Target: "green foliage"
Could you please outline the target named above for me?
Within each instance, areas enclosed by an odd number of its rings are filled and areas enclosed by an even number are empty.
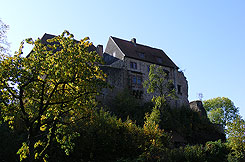
[[[86,118],[88,110],[93,109],[97,105],[95,100],[99,89],[105,86],[105,74],[99,68],[98,64],[102,62],[101,58],[94,52],[88,52],[88,49],[92,44],[85,38],[78,42],[72,37],[74,36],[66,31],[60,35],[50,40],[48,45],[42,44],[40,39],[33,41],[27,38],[26,42],[35,45],[29,57],[22,57],[23,45],[23,41],[18,52],[12,57],[3,55],[3,59],[0,63],[0,74],[1,114],[5,122],[7,122],[12,129],[17,129],[17,125],[22,125],[22,129],[28,134],[28,138],[19,151],[20,159],[29,158],[30,161],[34,161],[34,159],[45,159],[46,153],[52,143],[55,139],[67,150],[72,149],[73,145],[70,138],[75,137],[76,133],[65,130],[82,118]]]
[[[119,161],[123,162],[127,161],[131,162],[136,161],[188,161],[196,161],[200,162],[205,161],[209,162],[216,161],[227,161],[227,159],[231,161],[242,161],[237,156],[234,151],[231,151],[229,146],[220,141],[212,142],[207,142],[206,144],[202,145],[187,146],[178,148],[172,148],[169,136],[162,130],[159,127],[153,120],[148,120],[147,117],[143,128],[138,126],[130,120],[123,122],[115,117],[110,115],[110,113],[102,110],[98,111],[91,111],[87,112],[87,118],[83,118],[72,127],[67,127],[67,131],[77,132],[81,135],[76,137],[71,141],[76,144],[75,145],[72,152],[67,157],[56,141],[47,154],[52,155],[47,158],[50,162],[55,161],[55,162],[76,161]],[[188,124],[187,120],[191,115],[187,113],[182,109],[173,109],[175,113],[187,117],[182,119]],[[194,138],[203,138],[201,135]],[[207,132],[211,133],[211,129]],[[179,130],[184,131],[184,128]]]
[[[124,121],[128,119],[128,118],[132,120],[132,121],[136,121],[137,124],[143,126],[144,122],[145,113],[151,112],[153,105],[151,102],[145,103],[142,105],[135,97],[131,95],[129,91],[125,89],[125,90],[120,93],[117,94],[108,107],[109,111],[110,111],[118,117],[122,119]]]
[[[225,140],[225,138],[224,134],[220,133],[218,130],[217,126],[211,123],[205,118],[200,117],[200,115],[196,112],[193,111],[189,108],[184,107],[180,108],[164,109],[161,113],[161,120],[160,124],[159,124],[161,128],[167,131],[172,131],[176,132],[180,135],[185,139],[187,143],[192,144],[203,144],[211,140],[216,140],[220,139]]]
[[[144,87],[147,87],[147,93],[155,93],[152,100],[155,105],[150,115],[146,116],[147,121],[151,121],[152,123],[159,124],[160,128],[168,131],[172,131],[176,132],[180,135],[185,139],[187,143],[193,144],[204,143],[211,140],[225,139],[224,135],[218,131],[216,127],[207,120],[201,117],[198,113],[194,112],[188,108],[170,108],[166,102],[171,99],[175,99],[176,97],[174,86],[172,81],[168,79],[167,75],[162,67],[157,67],[154,65],[150,65],[149,79],[144,82]]]
[[[229,153],[230,152],[229,147],[227,147],[226,143],[222,143],[221,140],[217,140],[219,141],[213,141],[215,142],[210,141],[206,143],[205,147],[206,159],[209,161],[218,161],[216,162],[220,161],[220,162],[228,160],[227,159],[227,157]]]
[[[204,146],[202,145],[196,145],[192,146],[188,145],[187,146],[173,149],[166,149],[162,151],[161,157],[159,157],[158,161],[178,162],[180,161],[191,162],[212,162],[214,161],[219,162],[223,162],[227,161],[227,157],[229,152],[229,148],[227,148],[226,144],[225,144],[220,141],[215,141],[217,142],[207,142]]]
[[[159,124],[161,120],[160,117],[161,117],[159,109],[155,107],[153,107],[153,109],[150,115],[147,113],[146,114],[145,118],[146,122],[151,122],[152,123]]]
[[[130,120],[124,122],[114,116],[111,116],[109,112],[101,110],[97,112],[95,111],[91,112],[88,118],[83,120],[79,121],[75,127],[73,127],[81,136],[75,138],[74,141],[75,145],[74,150],[68,157],[66,157],[55,150],[52,154],[55,158],[50,158],[49,161],[115,161],[121,159],[127,159],[132,160],[144,155],[149,158],[154,153],[158,152],[163,147],[167,147],[169,144],[169,136],[164,132],[156,125],[151,124],[151,126],[145,124],[143,128],[138,126]]]
[[[235,119],[238,114],[239,111],[237,107],[235,107],[233,102],[228,98],[224,97],[218,97],[216,98],[215,98],[203,101],[203,105],[207,112],[208,112],[208,116],[211,122],[213,123],[220,124],[225,128],[226,124],[234,119]]]
[[[172,86],[173,83],[167,79],[167,74],[161,66],[157,67],[155,66],[157,65],[152,64],[150,67],[149,76],[148,80],[147,80],[143,83],[144,87],[148,87],[147,92],[150,93],[154,93],[156,92],[161,94],[159,95],[163,95],[165,94],[166,96],[170,95],[170,91],[171,92],[174,90]]]
[[[228,140],[227,138],[228,143],[232,150],[233,150],[232,155],[238,159],[244,159],[245,157],[245,121],[241,118],[243,117],[239,116],[231,122],[228,122],[227,126],[227,130]]]
[[[224,123],[223,119],[224,121],[224,112],[222,108],[216,108],[218,109],[213,109],[208,112],[208,117],[212,123],[219,124]]]
[[[157,67],[155,66],[157,65],[151,65],[148,77],[148,79],[144,81],[143,85],[146,89],[147,87],[147,93],[154,93],[158,95],[156,96],[154,96],[152,100],[155,104],[156,107],[160,108],[166,105],[166,103],[167,99],[171,98],[175,98],[175,91],[173,83],[173,81],[168,79],[167,73],[164,70],[161,66]]]

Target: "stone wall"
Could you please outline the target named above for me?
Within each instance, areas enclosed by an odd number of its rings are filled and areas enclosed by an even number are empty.
[[[149,68],[151,64],[151,63],[146,62],[135,59],[129,58],[124,58],[124,60],[120,60],[120,59],[114,62],[109,65],[103,66],[101,66],[102,70],[108,75],[107,81],[112,87],[112,89],[104,89],[103,92],[104,99],[109,101],[111,99],[119,92],[120,92],[126,88],[130,90],[132,94],[136,96],[136,98],[140,99],[144,102],[148,102],[152,100],[153,95],[160,95],[158,94],[148,94],[147,92],[147,88],[144,88],[141,83],[141,85],[135,84],[137,85],[132,85],[132,77],[140,78],[142,84],[148,77],[149,72]],[[177,94],[178,98],[175,100],[171,100],[169,103],[171,107],[174,107],[189,106],[188,95],[188,83],[185,76],[184,76],[183,72],[180,72],[175,69],[168,67],[163,67],[163,69],[169,72],[169,80],[173,80],[176,90],[177,91],[178,90],[178,86],[180,86],[180,90],[179,94],[178,91]],[[137,68],[133,68],[129,65],[133,62],[137,64]],[[155,65],[158,66],[160,65]]]
[[[117,59],[123,60],[124,56],[124,55],[120,49],[115,44],[111,38],[112,37],[110,37],[107,43],[106,50],[105,48],[105,53],[107,53],[113,56],[114,57],[119,58]]]
[[[153,64],[146,62],[135,59],[129,58],[125,58],[124,63],[125,61],[125,69],[126,69],[132,73],[130,74],[134,73],[138,73],[138,75],[142,75],[142,82],[143,82],[148,79],[149,71],[150,64],[151,65]],[[153,95],[159,95],[157,94],[151,94],[147,93],[147,88],[142,87],[143,93],[143,94],[142,100],[145,102],[150,102],[153,97]],[[173,71],[171,71],[171,68],[167,67],[163,67],[163,69],[168,71],[170,72],[169,75],[169,79],[173,79],[172,80],[174,79],[173,75],[174,77]],[[137,69],[134,69],[130,67],[130,62],[134,62],[137,63]],[[160,65],[156,65],[157,67]]]
[[[175,86],[178,99],[177,100],[178,103],[176,104],[179,106],[189,106],[188,93],[188,82],[183,72],[175,70],[176,75],[177,73],[175,80]]]
[[[190,102],[190,108],[194,111],[199,113],[200,115],[201,116],[207,118],[207,114],[206,111],[203,106],[202,101],[198,100]]]
[[[128,83],[127,72],[126,70],[122,68],[118,68],[110,66],[101,66],[100,68],[102,69],[105,74],[106,72],[107,78],[107,82],[109,86],[108,88],[104,88],[102,91],[100,96],[97,98],[105,104],[109,103],[117,94],[121,92],[126,88],[128,87]]]

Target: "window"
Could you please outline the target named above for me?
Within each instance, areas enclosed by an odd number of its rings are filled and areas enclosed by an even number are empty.
[[[136,76],[132,76],[132,84],[136,84],[137,82],[137,77]]]
[[[137,69],[137,63],[135,62],[130,62],[130,67],[133,69]]]
[[[132,75],[131,78],[131,86],[135,88],[143,88],[142,81],[142,76],[138,75]]]
[[[137,84],[140,85],[142,84],[142,78],[141,77],[137,77]]]
[[[159,63],[163,63],[163,61],[161,57],[157,57],[157,62]]]
[[[177,93],[180,95],[182,95],[182,91],[181,87],[182,89],[181,85],[177,85],[177,91],[178,89]]]

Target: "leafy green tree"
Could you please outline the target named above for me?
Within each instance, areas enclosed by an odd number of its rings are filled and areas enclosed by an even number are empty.
[[[168,79],[168,75],[161,66],[157,67],[155,66],[157,65],[151,65],[150,68],[148,79],[144,81],[143,85],[146,89],[147,87],[147,93],[153,93],[154,95],[152,99],[153,102],[155,106],[152,111],[150,115],[148,114],[146,114],[146,121],[145,123],[159,124],[161,121],[161,111],[163,111],[163,108],[167,106],[167,100],[171,98],[175,98],[175,91],[173,83],[173,81]]]
[[[235,119],[237,116],[239,112],[238,108],[236,107],[235,106],[233,102],[228,98],[224,97],[218,97],[216,98],[215,98],[203,101],[203,105],[207,112],[208,112],[208,116],[211,122],[213,123],[220,124],[224,127],[226,126],[227,122],[229,122]]]
[[[7,122],[12,129],[16,129],[19,124],[27,133],[28,137],[19,150],[20,160],[27,159],[31,161],[46,159],[48,150],[55,139],[68,154],[74,145],[71,140],[79,134],[70,130],[69,127],[81,119],[87,118],[89,111],[96,107],[96,96],[100,88],[104,87],[105,83],[105,74],[99,69],[99,65],[102,61],[99,55],[94,52],[88,52],[88,48],[92,45],[87,38],[81,39],[78,43],[68,31],[64,31],[61,35],[48,40],[49,44],[47,45],[42,44],[40,38],[35,41],[31,39],[26,40],[27,43],[35,45],[29,57],[21,57],[22,53],[24,41],[22,42],[19,50],[15,56],[3,56],[3,60],[0,63],[0,93],[2,93],[1,99],[2,115],[5,122]]]
[[[227,140],[230,147],[231,145],[232,150],[234,150],[233,155],[239,159],[245,158],[245,125],[245,121],[241,118],[243,117],[239,116],[231,122],[228,122],[227,125],[227,132],[228,138]]]
[[[75,129],[82,135],[74,139],[75,145],[73,152],[71,152],[69,156],[65,156],[59,150],[54,148],[52,152],[53,157],[50,157],[49,161],[60,161],[64,162],[77,161],[94,161],[105,162],[116,161],[120,159],[134,159],[140,156],[146,156],[149,158],[156,158],[152,153],[156,153],[162,149],[162,147],[166,147],[169,146],[169,136],[162,130],[156,125],[150,125],[146,124],[143,128],[137,125],[129,119],[123,121],[115,116],[111,116],[111,112],[106,112],[103,110],[98,111],[91,111],[90,116],[88,119],[81,120],[71,129]]]
[[[175,89],[173,83],[173,81],[168,79],[168,75],[165,71],[161,66],[156,67],[156,65],[152,65],[151,64],[149,73],[148,78],[143,84],[143,85],[146,89],[147,86],[147,93],[153,93],[158,96],[153,96],[153,97],[152,101],[155,103],[156,107],[160,107],[159,108],[166,105],[166,102],[168,98],[172,98],[176,97],[175,94]]]
[[[224,112],[222,108],[216,108],[218,109],[213,109],[208,112],[208,117],[211,121],[213,123],[220,124],[224,122],[223,120],[224,118]]]

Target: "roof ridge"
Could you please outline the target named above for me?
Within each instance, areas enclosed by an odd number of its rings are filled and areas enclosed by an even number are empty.
[[[162,49],[149,46],[150,45],[146,45],[137,43],[135,44],[141,46],[154,49],[162,51],[165,53]],[[118,39],[122,41],[125,41],[130,43],[131,41],[119,38],[113,36],[109,36],[112,37],[114,40],[114,38]]]

